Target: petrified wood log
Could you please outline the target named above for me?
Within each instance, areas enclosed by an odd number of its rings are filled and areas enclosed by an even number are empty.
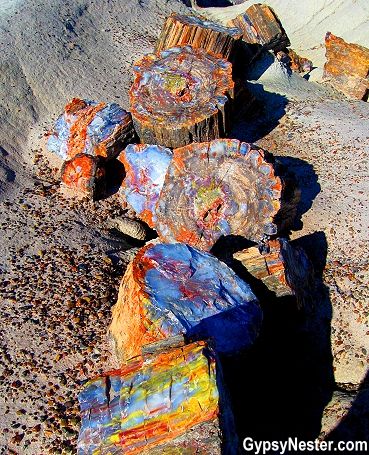
[[[135,139],[135,135],[132,122],[131,115],[115,103],[99,103],[92,101],[73,98],[71,102],[66,105],[64,113],[57,120],[53,129],[49,134],[47,145],[48,149],[58,155],[63,159],[73,158],[75,155],[83,153],[102,157],[108,159],[114,158],[126,145]]]
[[[112,322],[109,330],[114,339],[118,358],[123,361],[140,354],[143,346],[172,336],[184,334],[188,340],[213,339],[216,350],[225,353],[232,353],[250,346],[256,338],[261,320],[261,311],[255,297],[246,283],[237,277],[233,271],[213,256],[184,244],[150,244],[142,248],[128,267],[122,281],[117,302],[112,311]]]
[[[196,48],[202,48],[217,55],[228,60],[233,60],[236,42],[241,39],[242,33],[240,29],[235,27],[225,27],[210,21],[205,20],[194,16],[181,15],[174,13],[167,18],[156,46],[156,52],[178,46],[190,45]]]
[[[102,455],[115,454],[176,454],[200,453],[206,455],[214,455],[237,452],[237,438],[234,433],[234,423],[233,416],[227,403],[228,397],[225,391],[219,363],[213,350],[203,342],[198,342],[157,355],[137,359],[120,370],[113,371],[89,381],[79,395],[82,421],[78,444],[78,454],[83,455],[97,453]],[[225,450],[221,453],[221,442]]]
[[[248,8],[245,12],[229,22],[229,26],[241,28],[243,35],[243,39],[246,43],[259,45],[265,49],[272,49],[276,51],[280,50],[289,46],[290,43],[286,33],[283,28],[281,23],[277,16],[271,8],[264,4],[254,4]]]
[[[280,238],[268,241],[264,252],[260,252],[259,247],[252,247],[238,252],[234,254],[234,258],[240,261],[251,275],[263,281],[267,288],[275,293],[277,297],[288,295],[296,295],[299,305],[303,305],[308,298],[313,293],[314,287],[313,273],[312,266],[303,249],[299,247],[294,247],[289,243],[287,239]]]
[[[151,227],[155,227],[155,207],[164,183],[166,173],[172,158],[172,152],[167,148],[155,145],[131,144],[118,156],[118,160],[124,165],[125,173],[126,174],[121,186],[120,191],[139,217]]]
[[[209,250],[222,235],[240,235],[257,242],[262,241],[266,236],[278,234],[278,227],[273,221],[281,207],[282,180],[275,175],[271,155],[255,146],[232,139],[224,139],[201,144],[197,143],[174,150],[172,163],[169,167],[163,188],[155,211],[157,220],[156,229],[161,239],[170,242],[176,241],[190,244],[202,249]]]
[[[368,101],[369,87],[369,49],[352,43],[347,43],[341,38],[335,36],[329,32],[325,36],[326,56],[327,60],[324,67],[324,79],[341,92],[350,97]]]
[[[233,96],[232,65],[224,59],[220,59],[202,49],[186,46],[171,48],[156,55],[150,54],[143,57],[134,67],[135,79],[130,91],[130,102],[134,124],[139,137],[142,143],[162,145],[168,147],[179,147],[195,141],[199,142],[225,136],[229,128],[229,117],[231,106],[230,100]]]
[[[92,156],[87,154],[77,154],[76,156],[64,162],[61,171],[61,182],[67,187],[75,191],[82,193],[92,199],[96,199],[104,193],[105,187],[105,170],[103,166],[101,158]]]

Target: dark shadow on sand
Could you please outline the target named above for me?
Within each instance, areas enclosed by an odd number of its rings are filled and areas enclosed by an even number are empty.
[[[296,246],[304,244],[307,253],[315,266],[315,289],[311,289],[311,301],[299,309],[295,298],[291,296],[278,298],[260,281],[251,276],[240,262],[234,260],[229,264],[238,275],[248,283],[259,300],[263,310],[264,318],[260,336],[255,344],[248,352],[232,357],[222,357],[222,364],[226,385],[230,391],[236,423],[237,432],[241,442],[246,437],[251,437],[255,440],[286,440],[290,437],[296,437],[302,440],[313,440],[319,435],[323,410],[331,398],[334,387],[334,383],[330,337],[330,325],[332,313],[328,290],[324,285],[322,279],[322,265],[325,261],[327,248],[324,232],[318,232],[291,243]]]

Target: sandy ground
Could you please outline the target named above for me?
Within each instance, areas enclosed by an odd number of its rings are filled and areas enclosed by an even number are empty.
[[[151,50],[165,16],[171,12],[186,10],[182,2],[161,0],[99,1],[73,0],[3,1],[0,6],[0,245],[2,253],[0,287],[2,303],[0,311],[1,350],[0,365],[0,452],[19,454],[74,453],[79,422],[76,396],[81,385],[88,378],[114,365],[106,332],[121,275],[134,250],[129,249],[133,244],[111,234],[107,223],[108,218],[130,214],[117,196],[95,203],[67,199],[59,190],[56,164],[40,151],[45,132],[71,96],[117,102],[128,108],[127,92],[132,76],[131,65],[138,57]],[[301,223],[292,234],[292,238],[300,239],[317,265],[322,268],[331,306],[333,363],[337,382],[357,386],[363,379],[367,371],[369,346],[367,306],[368,302],[368,245],[369,105],[362,102],[350,102],[329,89],[294,76],[290,79],[277,67],[270,65],[253,85],[253,90],[268,106],[262,118],[238,124],[235,133],[240,139],[256,141],[277,155],[297,176],[303,191],[303,199],[300,207]],[[320,2],[319,14],[306,14],[302,37],[316,29],[318,21],[334,33],[341,34],[333,26],[344,19],[331,10],[344,11],[348,1]],[[362,20],[367,21],[367,3],[358,0],[352,28],[356,39],[347,32],[348,41],[362,40]],[[280,2],[271,0],[291,36],[294,18]],[[302,26],[302,12],[294,19]],[[331,407],[327,427],[332,428]],[[306,38],[306,48],[312,45]]]

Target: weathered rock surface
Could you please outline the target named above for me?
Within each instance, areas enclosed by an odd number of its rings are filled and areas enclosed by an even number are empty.
[[[72,158],[78,154],[82,153],[109,159],[113,158],[127,145],[135,139],[135,135],[132,122],[131,115],[114,103],[107,104],[102,102],[98,103],[93,101],[83,100],[78,98],[74,98],[66,105],[64,113],[56,120],[53,130],[49,134],[47,144],[48,150],[57,154],[60,158],[65,159]]]
[[[226,139],[203,143],[196,143],[174,150],[172,163],[169,167],[164,185],[156,209],[157,224],[156,229],[161,239],[171,242],[175,241],[187,243],[208,251],[222,235],[240,235],[257,242],[262,241],[267,236],[277,234],[278,226],[273,222],[281,206],[283,184],[280,178],[276,176],[271,157],[268,153],[249,144],[230,139]]]
[[[87,383],[79,396],[82,418],[82,424],[78,444],[78,453],[82,455],[121,453],[131,454],[144,453],[181,453],[188,454],[197,453],[208,454],[235,453],[236,443],[232,426],[234,424],[232,415],[225,401],[225,395],[221,372],[214,353],[204,342],[198,342],[162,353],[132,361],[120,370],[110,372]],[[221,444],[227,447],[225,452],[221,452]]]
[[[130,91],[130,101],[133,120],[136,130],[141,142],[148,144],[156,144],[168,147],[179,147],[195,141],[200,142],[225,136],[229,130],[230,101],[233,96],[234,83],[232,79],[232,64],[200,48],[193,48],[189,46],[182,46],[163,51],[159,54],[148,54],[136,63],[134,67],[135,79]]]
[[[93,199],[96,199],[104,193],[105,183],[105,170],[101,158],[87,154],[81,153],[64,162],[61,171],[61,181],[64,185],[72,190],[79,192]]]
[[[158,200],[163,186],[167,170],[172,158],[172,152],[167,148],[155,145],[135,144],[131,144],[118,156],[118,160],[124,165],[125,177],[121,186],[120,191],[139,217],[151,227],[155,227],[156,218],[155,209]]]
[[[112,322],[109,330],[114,339],[118,357],[122,360],[127,360],[141,353],[142,346],[176,335],[184,334],[187,339],[213,339],[218,352],[231,353],[251,346],[257,335],[261,320],[261,311],[255,298],[248,285],[235,275],[233,271],[213,256],[186,245],[178,244],[150,244],[141,249],[127,269],[122,281],[117,302],[112,311]]]
[[[242,31],[243,35],[243,39],[246,43],[259,45],[265,49],[272,49],[276,51],[280,50],[289,46],[290,43],[286,33],[284,30],[280,21],[273,10],[268,6],[264,4],[255,4],[247,8],[244,13],[229,21],[228,26],[239,27]]]
[[[359,45],[345,42],[342,38],[333,35],[332,33],[328,32],[325,37],[326,55],[327,62],[324,66],[324,79],[344,94],[352,98],[367,101],[369,93],[369,49]]]
[[[178,46],[190,45],[196,48],[202,48],[226,59],[230,59],[231,55],[235,49],[236,42],[242,37],[242,33],[240,29],[236,27],[225,27],[210,21],[204,20],[195,16],[187,16],[174,13],[168,17],[163,27],[158,41],[156,47],[156,52]]]

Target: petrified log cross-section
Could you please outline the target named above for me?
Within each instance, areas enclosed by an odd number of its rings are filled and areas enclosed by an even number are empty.
[[[114,158],[128,143],[133,142],[135,135],[132,122],[131,115],[123,109],[118,104],[112,103],[96,102],[77,98],[73,98],[66,106],[64,112],[56,121],[52,131],[50,132],[47,144],[48,149],[55,153],[63,159],[70,159],[77,155],[82,153],[109,159]]]
[[[104,455],[113,454],[185,454],[200,453],[204,455],[217,455],[237,452],[237,437],[234,431],[234,419],[228,403],[229,398],[224,386],[220,365],[214,351],[203,342],[197,342],[156,355],[137,359],[120,370],[113,371],[88,382],[79,395],[82,421],[78,444],[78,455],[95,454]]]
[[[162,145],[168,147],[179,147],[195,141],[199,142],[226,136],[229,128],[229,118],[234,85],[232,78],[232,65],[224,59],[220,59],[202,49],[186,46],[173,48],[156,54],[148,54],[134,65],[135,79],[130,91],[130,101],[133,120],[138,135],[142,143]]]
[[[228,60],[232,59],[237,41],[242,37],[242,33],[240,29],[236,27],[225,27],[219,24],[199,18],[195,16],[188,16],[174,13],[167,18],[156,46],[156,52],[178,46],[190,45],[196,48],[202,48]]]
[[[165,181],[156,209],[156,230],[163,241],[187,243],[208,251],[222,235],[241,235],[252,241],[260,242],[267,236],[277,234],[278,228],[274,223],[274,219],[281,206],[282,182],[275,174],[271,157],[268,153],[249,144],[230,139],[224,139],[201,144],[197,143],[174,150],[172,163],[169,167]]]
[[[213,256],[184,244],[150,244],[142,248],[128,267],[122,281],[117,302],[113,308],[110,332],[114,339],[118,358],[124,361],[140,354],[143,346],[174,336],[182,334],[189,340],[213,339],[216,351],[226,353],[233,353],[248,347],[253,343],[257,335],[261,320],[261,310],[249,286],[228,267]]]

